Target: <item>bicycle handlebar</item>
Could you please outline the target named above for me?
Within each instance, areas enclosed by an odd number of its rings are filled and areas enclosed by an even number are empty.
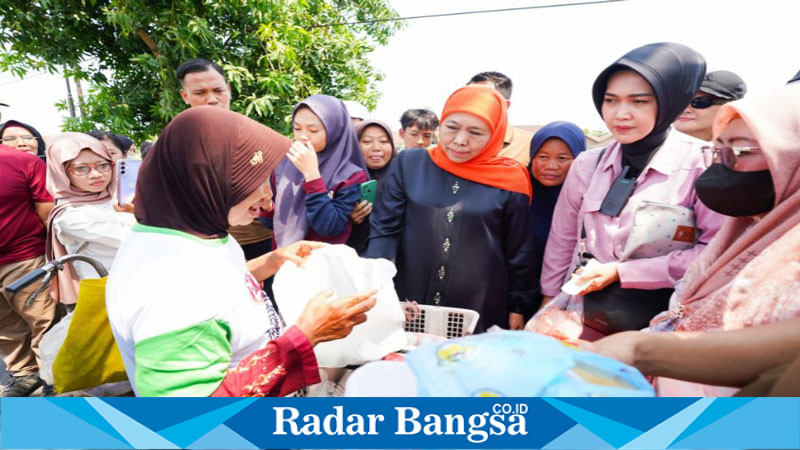
[[[47,275],[63,269],[65,263],[71,263],[74,261],[81,261],[90,264],[101,278],[109,274],[101,262],[94,258],[83,255],[67,255],[54,260],[28,273],[22,277],[16,280],[5,288],[9,293],[14,294],[29,285],[41,278]],[[34,294],[38,294],[39,290],[38,291]]]
[[[21,277],[6,287],[6,289],[11,295],[16,294],[20,290],[46,275],[47,271],[43,268],[37,268]]]

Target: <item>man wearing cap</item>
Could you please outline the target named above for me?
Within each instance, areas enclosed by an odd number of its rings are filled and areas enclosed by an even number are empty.
[[[723,104],[743,98],[746,92],[746,84],[739,76],[729,71],[721,70],[707,73],[698,92],[692,100],[689,106],[673,124],[677,130],[703,141],[708,142],[712,140],[712,126],[715,115]]]

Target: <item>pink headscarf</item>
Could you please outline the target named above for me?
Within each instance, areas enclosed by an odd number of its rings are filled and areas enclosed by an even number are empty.
[[[751,217],[728,218],[718,233],[690,269],[680,300],[685,309],[685,318],[678,323],[677,330],[702,331],[736,329],[800,317],[800,259],[800,154],[800,85],[787,85],[767,95],[737,101],[723,106],[716,116],[713,130],[715,138],[733,119],[742,118],[753,132],[766,158],[775,188],[776,206],[759,221]]]
[[[107,160],[112,161],[112,157],[105,145],[100,141],[86,134],[70,132],[58,135],[50,141],[46,150],[47,158],[47,189],[53,196],[57,204],[50,213],[48,219],[48,230],[46,244],[46,256],[47,262],[67,254],[65,247],[55,236],[54,219],[64,212],[68,206],[78,206],[104,203],[111,201],[116,184],[116,173],[112,172],[111,181],[105,190],[97,193],[92,193],[80,190],[71,184],[66,169],[69,162],[77,157],[82,150],[89,150]],[[65,265],[65,269],[59,272],[51,287],[51,295],[53,299],[65,304],[73,304],[77,299],[79,278],[70,265]]]
[[[763,96],[744,99],[723,106],[716,116],[713,129],[715,138],[733,119],[742,118],[754,133],[766,158],[775,188],[776,204],[760,221],[750,217],[728,218],[716,236],[689,269],[679,299],[684,309],[684,317],[677,321],[676,331],[714,331],[733,330],[800,317],[800,295],[800,205],[800,85],[789,85]],[[727,396],[737,392],[735,388],[705,385],[657,377],[656,384],[660,396]],[[653,325],[669,317],[665,312],[654,319]]]

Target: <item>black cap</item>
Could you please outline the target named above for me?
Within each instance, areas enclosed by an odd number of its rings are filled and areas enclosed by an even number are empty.
[[[746,83],[738,75],[729,71],[721,70],[707,73],[704,78],[701,86],[699,90],[719,98],[730,100],[738,100],[744,97],[747,90]]]
[[[0,106],[3,106],[8,107],[9,105],[4,103],[0,103]]]
[[[800,81],[800,71],[798,71],[798,73],[791,79],[786,83],[788,84]]]

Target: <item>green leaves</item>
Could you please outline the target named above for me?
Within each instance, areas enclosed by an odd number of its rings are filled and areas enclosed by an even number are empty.
[[[374,87],[380,76],[369,63],[368,56],[376,46],[384,44],[401,27],[400,22],[326,26],[332,24],[397,17],[386,0],[42,0],[35,2],[16,0],[0,0],[3,17],[0,26],[0,68],[20,77],[33,70],[61,71],[69,67],[70,75],[91,82],[85,106],[86,115],[66,122],[63,129],[77,131],[101,128],[129,135],[138,140],[154,137],[169,120],[185,108],[175,74],[177,66],[187,58],[201,57],[215,61],[224,68],[233,92],[232,108],[283,132],[289,132],[288,118],[295,103],[311,94],[324,93],[374,106],[379,94]]]

